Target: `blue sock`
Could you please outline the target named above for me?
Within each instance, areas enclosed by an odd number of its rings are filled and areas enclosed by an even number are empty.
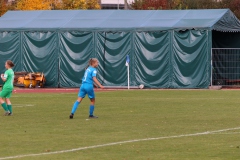
[[[77,101],[76,101],[73,106],[72,109],[71,113],[74,114],[75,113],[77,109],[79,104],[81,103]]]
[[[94,109],[94,105],[90,105],[89,110],[89,115],[92,116],[93,116]]]

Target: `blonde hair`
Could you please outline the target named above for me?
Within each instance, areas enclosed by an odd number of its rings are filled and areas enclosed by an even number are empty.
[[[88,63],[88,64],[85,69],[86,69],[90,66],[92,66],[95,62],[99,61],[95,58],[90,58],[90,59]]]

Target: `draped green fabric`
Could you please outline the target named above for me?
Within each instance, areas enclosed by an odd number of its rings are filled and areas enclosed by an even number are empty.
[[[46,85],[46,86],[57,87],[58,83],[58,53],[56,52],[57,44],[56,34],[53,32],[23,32],[22,37],[22,55],[23,63],[22,61],[24,71],[33,72],[43,72],[45,75],[47,80]]]
[[[207,30],[186,30],[184,31],[170,31],[126,32],[122,31],[116,32],[93,32],[81,31],[43,32],[1,32],[0,51],[2,63],[8,59],[16,61],[16,66],[15,70],[33,72],[43,72],[46,76],[47,82],[46,87],[79,87],[86,67],[90,58],[96,57],[99,61],[97,78],[104,86],[127,86],[127,68],[125,65],[127,55],[130,55],[130,85],[134,86],[142,84],[149,88],[207,88],[210,82],[210,68],[211,36]],[[2,67],[2,72],[5,70]]]
[[[72,32],[61,32],[59,36],[60,36],[60,47],[59,45],[60,51],[59,49],[60,55],[60,69],[59,73],[60,79],[59,78],[60,86],[61,87],[79,87],[81,83],[83,75],[84,75],[85,68],[88,64],[89,59],[94,57],[93,52],[94,54],[94,43],[93,34],[94,33],[90,32],[70,31]]]
[[[170,64],[170,41],[169,32],[164,31],[166,32],[137,32],[136,34],[135,41],[134,45],[135,44],[134,48],[135,50],[133,59],[135,63],[134,65],[134,69],[136,78],[136,84],[143,84],[147,87],[156,88],[168,88],[169,86]]]
[[[210,82],[210,73],[209,75],[210,61],[209,57],[210,55],[210,51],[208,48],[208,31],[192,30],[185,30],[187,31],[149,32],[137,32],[135,39],[135,51],[133,60],[135,63],[134,67],[135,71],[136,83],[139,84],[143,84],[147,87],[154,88],[207,88]]]
[[[98,70],[99,72],[97,79],[98,78],[100,82],[104,85],[111,86],[126,86],[127,84],[127,69],[125,65],[126,60],[126,56],[131,53],[131,33],[127,32],[101,32],[97,34],[97,49],[96,56],[100,63]]]
[[[6,69],[5,70],[5,65],[4,65],[6,60],[11,60],[13,61],[15,65],[13,69],[15,70],[13,71],[21,71],[22,69],[21,63],[20,46],[20,34],[17,32],[0,32],[0,74],[4,73]],[[3,83],[1,79],[0,80],[0,84],[2,84]]]
[[[188,31],[180,32],[174,32],[173,45],[173,53],[172,62],[173,70],[172,87],[175,88],[207,88],[210,82],[209,79],[208,71],[210,66],[209,65],[208,55],[209,55],[207,31],[189,30]]]

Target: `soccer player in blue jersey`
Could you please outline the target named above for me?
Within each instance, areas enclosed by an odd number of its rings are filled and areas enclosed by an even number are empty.
[[[91,103],[90,102],[89,114],[89,118],[98,118],[98,117],[93,115],[95,102],[95,96],[93,86],[94,82],[101,88],[105,88],[99,82],[96,77],[97,72],[96,68],[98,67],[98,60],[95,58],[91,58],[89,61],[89,63],[85,71],[84,75],[82,79],[82,84],[79,91],[78,95],[78,99],[77,100],[74,104],[72,108],[71,114],[70,114],[69,118],[72,119],[78,107],[78,106],[86,95],[87,93]]]

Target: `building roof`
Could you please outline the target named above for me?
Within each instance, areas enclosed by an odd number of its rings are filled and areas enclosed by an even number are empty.
[[[210,9],[208,10],[58,10],[24,11],[9,11],[0,18],[0,30],[58,30],[56,29],[65,30],[110,30],[114,31],[119,30],[167,30],[172,29],[176,30],[193,29],[203,29],[223,31],[240,31],[240,22],[229,9]]]

